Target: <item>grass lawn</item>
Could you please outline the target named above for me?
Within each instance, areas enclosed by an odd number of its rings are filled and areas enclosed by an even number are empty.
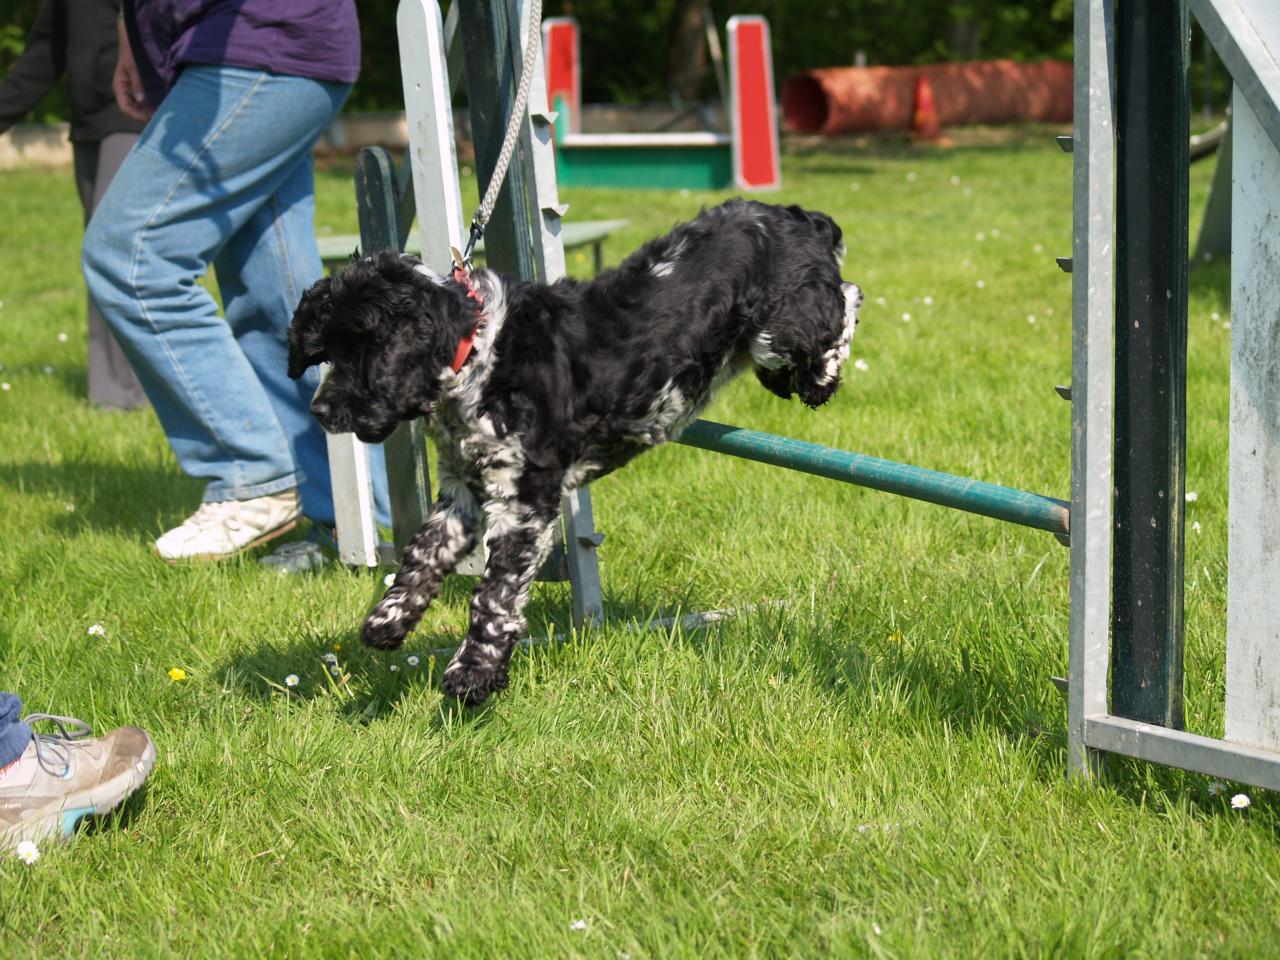
[[[99,412],[87,406],[79,216],[69,170],[0,173],[0,475],[0,689],[20,692],[30,709],[149,728],[161,754],[148,786],[119,816],[43,853],[36,865],[0,859],[0,956],[274,956],[623,957],[866,956],[1262,956],[1280,950],[1280,802],[1255,790],[1243,815],[1203,777],[1118,761],[1104,784],[1065,781],[1065,702],[1049,681],[1067,670],[1067,551],[1046,534],[676,446],[656,450],[593,489],[607,602],[619,617],[780,602],[708,631],[631,631],[616,625],[516,656],[509,691],[470,715],[441,700],[431,650],[454,642],[465,617],[468,582],[454,581],[400,655],[366,655],[355,634],[383,574],[336,569],[284,580],[247,560],[173,569],[151,555],[151,539],[194,509],[202,487],[179,473],[152,414]],[[773,398],[747,377],[727,390],[706,416],[1067,498],[1070,410],[1052,388],[1070,380],[1070,280],[1052,260],[1070,252],[1071,164],[1044,128],[945,151],[847,143],[792,147],[778,199],[826,210],[843,225],[849,252],[844,273],[868,294],[844,390],[819,413]],[[1188,728],[1222,733],[1229,275],[1222,264],[1196,270],[1192,285],[1187,570]],[[609,261],[724,195],[565,190],[571,217],[631,219],[606,249]],[[349,165],[319,175],[319,230],[355,231]],[[529,610],[534,635],[563,630],[569,619],[567,586],[540,585]],[[1193,227],[1203,206],[1211,165],[1194,168]],[[343,670],[331,679],[320,658],[336,649]]]

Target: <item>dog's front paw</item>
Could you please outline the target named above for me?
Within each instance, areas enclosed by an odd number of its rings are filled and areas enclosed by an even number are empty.
[[[491,664],[475,665],[465,665],[455,660],[446,670],[442,680],[442,688],[444,692],[468,706],[475,706],[484,702],[489,696],[506,688],[508,684],[508,675],[506,667]]]
[[[361,628],[361,638],[364,644],[377,649],[392,650],[400,647],[413,624],[411,620],[404,616],[398,605],[387,603],[385,599],[367,617]]]
[[[799,389],[801,399],[809,408],[816,409],[827,402],[841,384],[838,374],[834,379],[824,382],[817,382],[801,385]]]

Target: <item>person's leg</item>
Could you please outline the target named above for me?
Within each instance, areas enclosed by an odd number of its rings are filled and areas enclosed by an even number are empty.
[[[0,770],[19,760],[32,738],[32,732],[29,726],[21,720],[22,702],[14,693],[0,693]]]
[[[90,402],[97,406],[124,409],[133,409],[147,405],[146,396],[126,356],[98,310],[92,298],[88,296],[88,391]],[[86,224],[138,136],[131,133],[115,133],[94,144],[96,156],[88,198],[85,204]]]
[[[196,282],[232,236],[245,226],[286,180],[339,108],[349,87],[234,68],[188,66],[158,110],[103,197],[86,234],[84,260],[90,290],[136,369],[182,468],[193,476],[208,478],[205,501],[248,500],[292,489],[298,485],[297,468],[269,392],[207,292]]]
[[[100,141],[72,141],[73,157],[73,170],[78,194],[82,207],[84,224],[87,225],[91,216],[95,200],[94,195],[97,171]]]
[[[287,327],[303,293],[323,274],[314,231],[314,183],[311,156],[300,158],[289,176],[262,207],[228,242],[213,262],[227,322],[271,400],[282,429],[290,441],[293,458],[302,479],[299,489],[304,515],[331,529],[335,521],[325,433],[308,409],[319,382],[319,369],[313,367],[297,382],[287,377]],[[388,526],[390,521],[383,459],[380,445],[369,450],[377,519]]]

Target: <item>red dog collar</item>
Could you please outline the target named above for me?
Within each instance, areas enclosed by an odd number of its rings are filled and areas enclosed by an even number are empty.
[[[477,322],[470,332],[460,340],[451,365],[451,372],[458,373],[470,355],[474,347],[474,342],[481,324]],[[468,297],[476,301],[478,306],[483,306],[483,299],[473,282],[471,272],[460,265],[455,265],[452,274],[454,280],[466,287]]]

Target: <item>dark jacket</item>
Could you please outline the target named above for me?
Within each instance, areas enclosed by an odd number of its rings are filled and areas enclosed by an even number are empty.
[[[111,83],[117,56],[117,34],[118,0],[43,0],[23,52],[0,83],[0,134],[27,115],[66,73],[70,106],[70,138],[74,141],[95,141],[114,133],[138,133],[144,125],[126,117],[116,106]]]

